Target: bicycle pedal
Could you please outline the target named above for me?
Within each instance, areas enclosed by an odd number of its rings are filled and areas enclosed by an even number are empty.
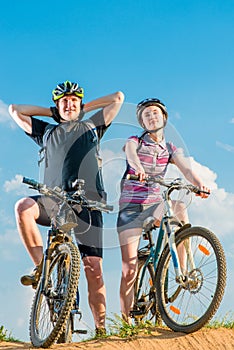
[[[144,314],[145,313],[141,310],[133,310],[132,311],[131,310],[129,314],[130,316],[131,317],[135,317],[133,318],[142,317]]]
[[[82,334],[87,334],[87,330],[77,329],[79,330],[73,330],[73,333]]]

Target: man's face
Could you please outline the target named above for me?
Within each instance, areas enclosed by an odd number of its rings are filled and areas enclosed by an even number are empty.
[[[65,96],[59,99],[57,105],[58,110],[60,115],[63,119],[65,121],[69,121],[76,120],[78,117],[80,113],[81,109],[81,99],[75,95],[65,95]]]

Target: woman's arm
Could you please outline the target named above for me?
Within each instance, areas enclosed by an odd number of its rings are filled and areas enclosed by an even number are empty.
[[[135,170],[135,174],[138,175],[139,175],[139,180],[142,181],[146,176],[145,171],[141,163],[137,153],[137,148],[138,146],[134,141],[128,140],[125,146],[125,151],[127,159],[128,162],[131,167]]]
[[[179,169],[188,181],[201,190],[203,190],[209,192],[211,191],[205,186],[200,178],[194,171],[192,168],[188,158],[184,156],[183,152],[178,152],[173,155],[173,162]],[[203,198],[207,198],[208,196],[209,195],[201,194],[202,199]]]
[[[32,123],[31,116],[44,116],[51,117],[52,115],[50,108],[43,107],[30,105],[23,105],[11,104],[9,107],[9,112],[11,116],[20,127],[26,132],[30,134],[32,133]]]

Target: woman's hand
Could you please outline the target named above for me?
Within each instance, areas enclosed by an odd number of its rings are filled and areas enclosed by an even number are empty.
[[[141,166],[137,166],[139,167],[135,168],[135,175],[139,176],[139,181],[144,181],[144,180],[146,177],[145,171],[143,167]]]
[[[198,196],[204,199],[209,197],[210,193],[210,189],[202,185],[203,186],[199,186],[199,188],[201,192],[201,193],[195,195]],[[202,192],[204,191],[207,193]]]

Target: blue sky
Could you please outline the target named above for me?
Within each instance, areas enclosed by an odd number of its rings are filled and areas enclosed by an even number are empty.
[[[20,175],[38,178],[37,157],[37,147],[10,119],[7,108],[10,103],[33,104],[52,106],[51,91],[57,83],[68,79],[78,81],[85,90],[85,101],[122,89],[125,95],[125,105],[103,141],[104,176],[110,200],[116,205],[118,196],[118,182],[124,168],[124,155],[121,149],[125,139],[131,134],[140,132],[135,121],[134,109],[137,102],[146,97],[158,97],[166,103],[169,113],[168,134],[184,146],[199,174],[212,189],[212,194],[206,202],[196,199],[189,208],[191,222],[208,227],[217,234],[224,246],[228,264],[228,285],[220,311],[222,315],[229,311],[233,312],[234,300],[233,273],[234,253],[233,222],[232,217],[234,210],[234,144],[233,140],[234,122],[233,94],[234,90],[234,21],[234,1],[177,1],[140,0],[101,1],[36,2],[24,0],[1,3],[0,36],[1,55],[0,76],[0,130],[1,140],[0,163],[0,269],[1,276],[0,289],[0,322],[18,338],[28,340],[28,323],[32,291],[19,285],[20,276],[31,269],[31,263],[22,246],[16,230],[13,211],[15,201],[27,192],[24,186],[20,185]],[[118,292],[120,277],[120,256],[115,227],[116,211],[105,219],[110,232],[105,243],[104,271],[107,290],[107,310],[109,317],[114,312],[119,312]],[[85,314],[84,322],[93,330],[92,318],[86,301],[86,285],[82,274],[81,278],[82,308]]]

